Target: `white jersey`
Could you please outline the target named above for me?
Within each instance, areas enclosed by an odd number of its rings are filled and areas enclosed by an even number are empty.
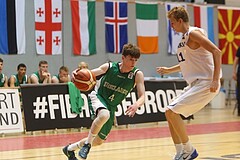
[[[183,77],[187,82],[189,84],[190,84],[197,79],[212,79],[213,77],[214,69],[213,54],[208,51],[202,47],[200,47],[194,50],[188,47],[187,44],[189,38],[189,34],[194,30],[198,30],[202,32],[203,34],[207,36],[205,31],[203,29],[195,27],[190,27],[188,31],[183,36],[181,41],[178,46],[177,53],[177,55],[179,63]]]

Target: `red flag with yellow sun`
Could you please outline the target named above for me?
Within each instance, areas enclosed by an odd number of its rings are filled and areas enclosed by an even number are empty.
[[[222,51],[222,64],[233,64],[233,63],[236,53],[237,50],[240,45],[240,8],[224,7],[218,7],[218,16],[219,36],[219,47]]]

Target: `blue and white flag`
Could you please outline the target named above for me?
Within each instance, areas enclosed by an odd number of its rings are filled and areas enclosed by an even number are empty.
[[[214,20],[213,13],[214,15],[213,6],[205,5],[195,5],[193,6],[194,10],[194,26],[199,27],[203,29],[207,32],[208,36],[208,37],[213,43],[215,42],[214,39]]]
[[[105,1],[105,26],[106,32],[105,30],[106,42],[106,48],[107,52],[114,53],[121,53],[122,51],[123,45],[127,43],[128,41],[128,37],[127,26],[128,22],[127,7],[127,2],[111,1]]]
[[[26,44],[25,27],[25,0],[0,0],[0,50],[0,54],[21,54],[25,53]]]
[[[168,42],[168,53],[171,54],[175,54],[177,53],[177,49],[178,45],[182,38],[182,33],[179,33],[173,30],[170,23],[169,19],[167,17],[167,26]],[[179,6],[183,6],[184,8],[188,8],[187,7],[186,3],[165,3],[165,8],[166,12],[170,11],[173,7]]]

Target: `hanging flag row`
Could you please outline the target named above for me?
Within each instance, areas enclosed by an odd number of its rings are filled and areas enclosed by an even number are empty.
[[[208,38],[215,44],[214,35],[214,14],[216,8],[218,13],[219,47],[223,53],[223,64],[232,64],[234,59],[237,47],[240,46],[240,8],[222,7],[215,8],[213,5],[197,5],[193,4],[193,10],[194,26],[200,27],[206,30],[208,34]],[[35,41],[37,54],[48,55],[55,55],[62,54],[62,0],[34,0],[35,30]],[[1,5],[0,16],[0,54],[24,54],[26,49],[25,24],[25,0],[0,0]],[[91,55],[96,54],[96,11],[95,1],[71,0],[72,29],[73,53],[76,55]],[[104,0],[106,52],[112,53],[121,54],[122,48],[124,44],[128,43],[128,23],[135,23],[133,22],[128,22],[128,2],[124,1],[116,1]],[[136,34],[137,44],[141,48],[141,53],[150,54],[159,53],[159,16],[163,16],[158,14],[158,3],[150,2],[136,2]],[[178,43],[180,42],[182,35],[174,31],[171,27],[169,20],[167,18],[168,54],[176,54]],[[186,3],[175,3],[165,2],[165,11],[167,12],[174,7],[180,5],[187,8]]]

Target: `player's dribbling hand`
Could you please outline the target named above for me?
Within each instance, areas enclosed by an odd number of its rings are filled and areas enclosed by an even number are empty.
[[[77,75],[77,71],[80,69],[74,69],[76,70],[72,71],[72,77],[71,75],[72,79],[71,77],[73,83],[75,80],[75,75]]]

